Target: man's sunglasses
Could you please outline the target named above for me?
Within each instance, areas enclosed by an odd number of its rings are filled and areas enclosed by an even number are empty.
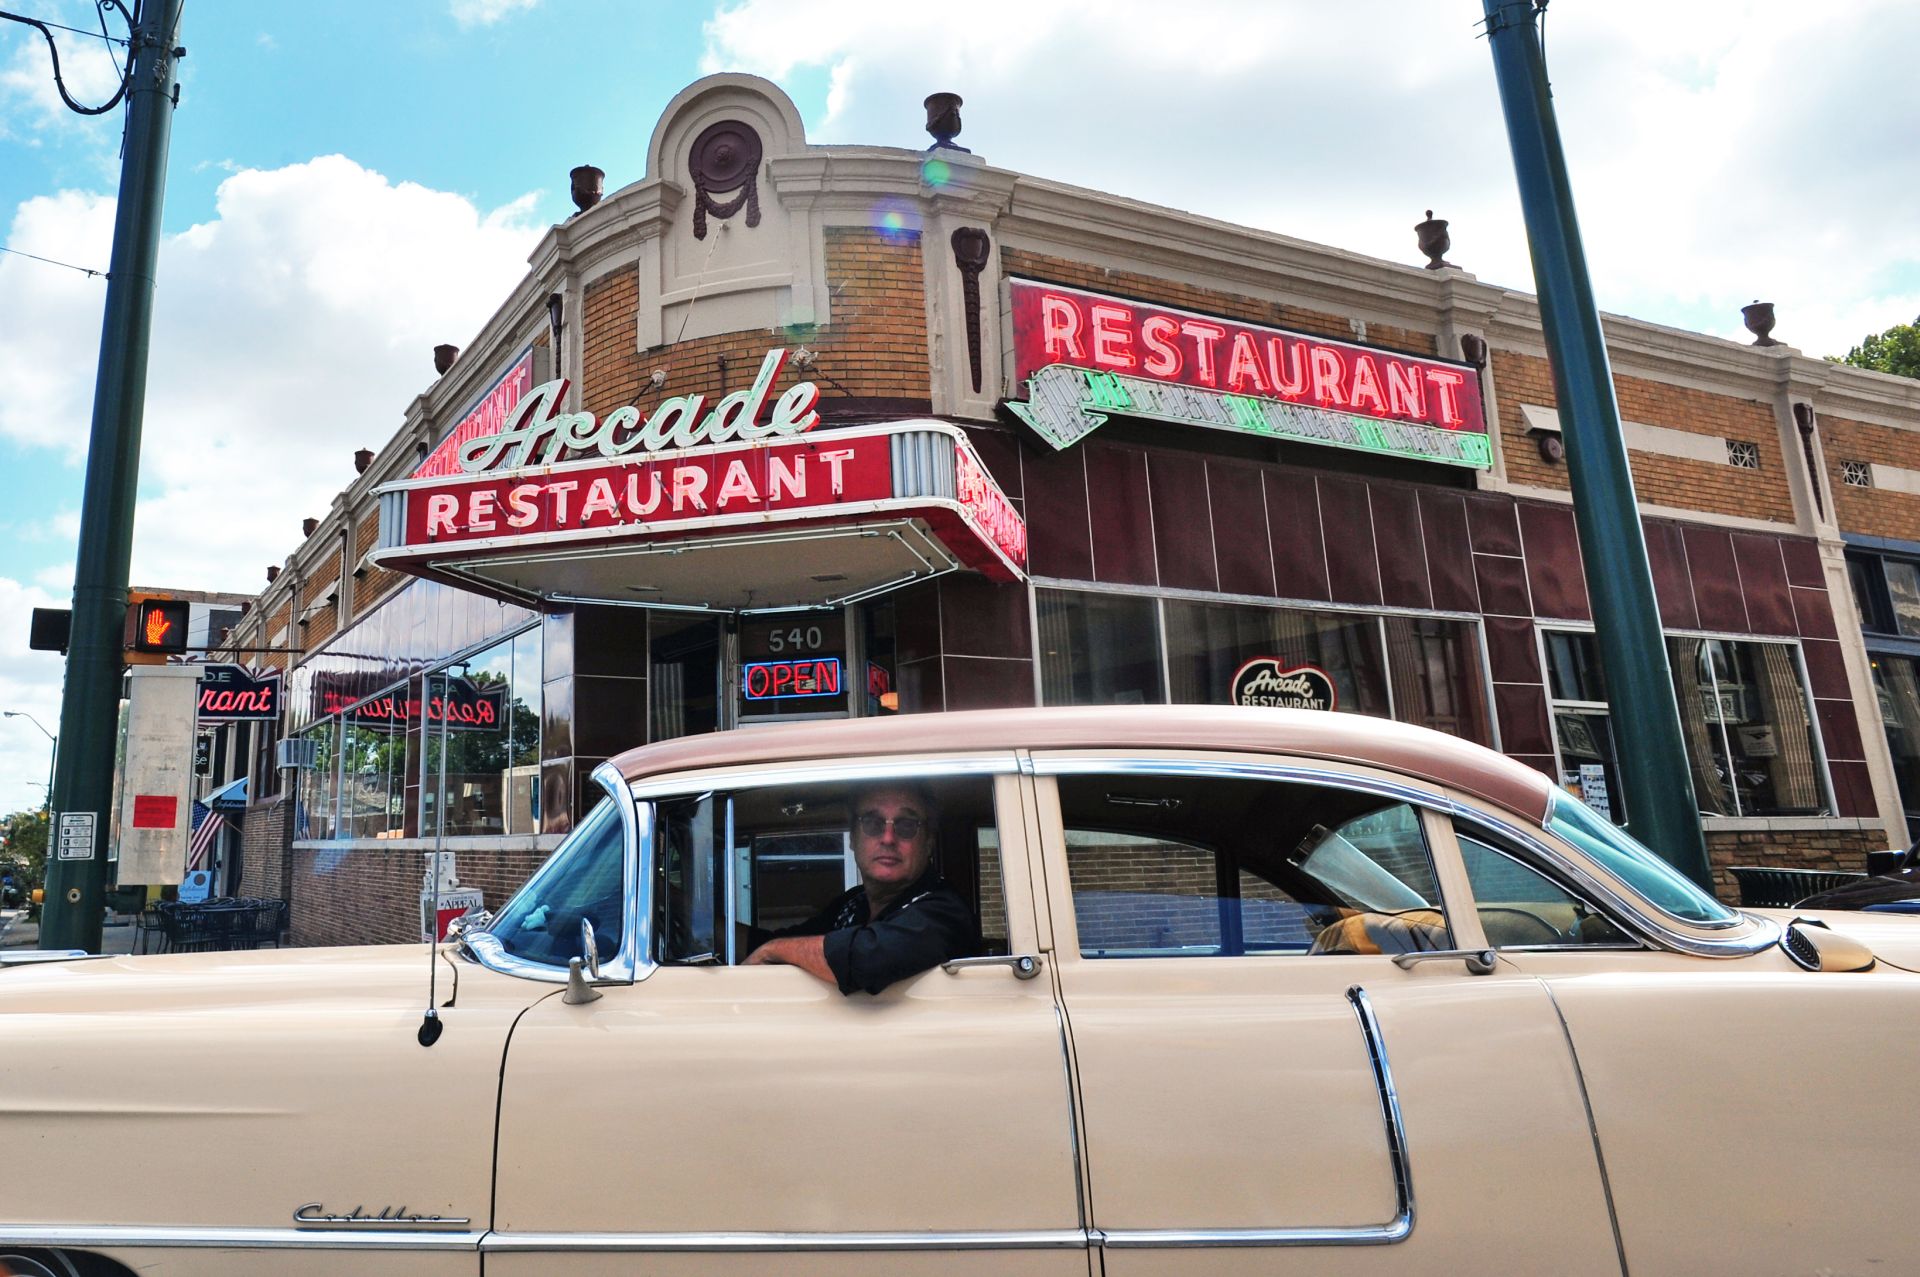
[[[897,839],[911,841],[920,834],[926,822],[921,817],[913,816],[884,817],[877,813],[869,812],[858,816],[856,821],[859,831],[868,838],[881,838],[890,824]]]

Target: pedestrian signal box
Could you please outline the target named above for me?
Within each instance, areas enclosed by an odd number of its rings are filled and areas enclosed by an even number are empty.
[[[146,597],[132,599],[128,608],[125,645],[130,655],[130,663],[152,663],[152,657],[164,661],[165,657],[184,653],[187,649],[190,604],[183,600]],[[137,660],[142,656],[150,659],[145,661]]]

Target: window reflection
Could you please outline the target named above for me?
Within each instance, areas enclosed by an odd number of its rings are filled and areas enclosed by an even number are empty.
[[[1811,715],[1792,644],[1677,636],[1668,640],[1672,671],[1699,807],[1703,813],[1732,816],[1810,815],[1827,811],[1820,756],[1813,737]]]
[[[388,731],[417,723],[424,766],[421,779],[421,834],[458,835],[534,832],[539,757],[540,653],[538,630],[530,630],[408,684],[417,690],[389,720]]]
[[[1144,597],[1046,590],[1038,593],[1038,611],[1044,704],[1055,705],[1162,703],[1163,699],[1154,599]]]

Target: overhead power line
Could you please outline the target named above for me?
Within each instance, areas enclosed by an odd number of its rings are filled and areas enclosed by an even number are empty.
[[[0,251],[37,261],[77,271],[91,277],[109,278],[109,272],[85,267],[1,246]]]

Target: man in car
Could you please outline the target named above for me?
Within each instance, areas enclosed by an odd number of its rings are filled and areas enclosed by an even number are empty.
[[[850,803],[852,843],[861,884],[840,896],[808,920],[774,935],[745,958],[744,965],[793,965],[836,987],[845,995],[860,990],[872,994],[948,960],[974,953],[978,944],[976,923],[966,904],[932,866],[936,805],[926,789],[912,784],[886,784],[855,792]]]

